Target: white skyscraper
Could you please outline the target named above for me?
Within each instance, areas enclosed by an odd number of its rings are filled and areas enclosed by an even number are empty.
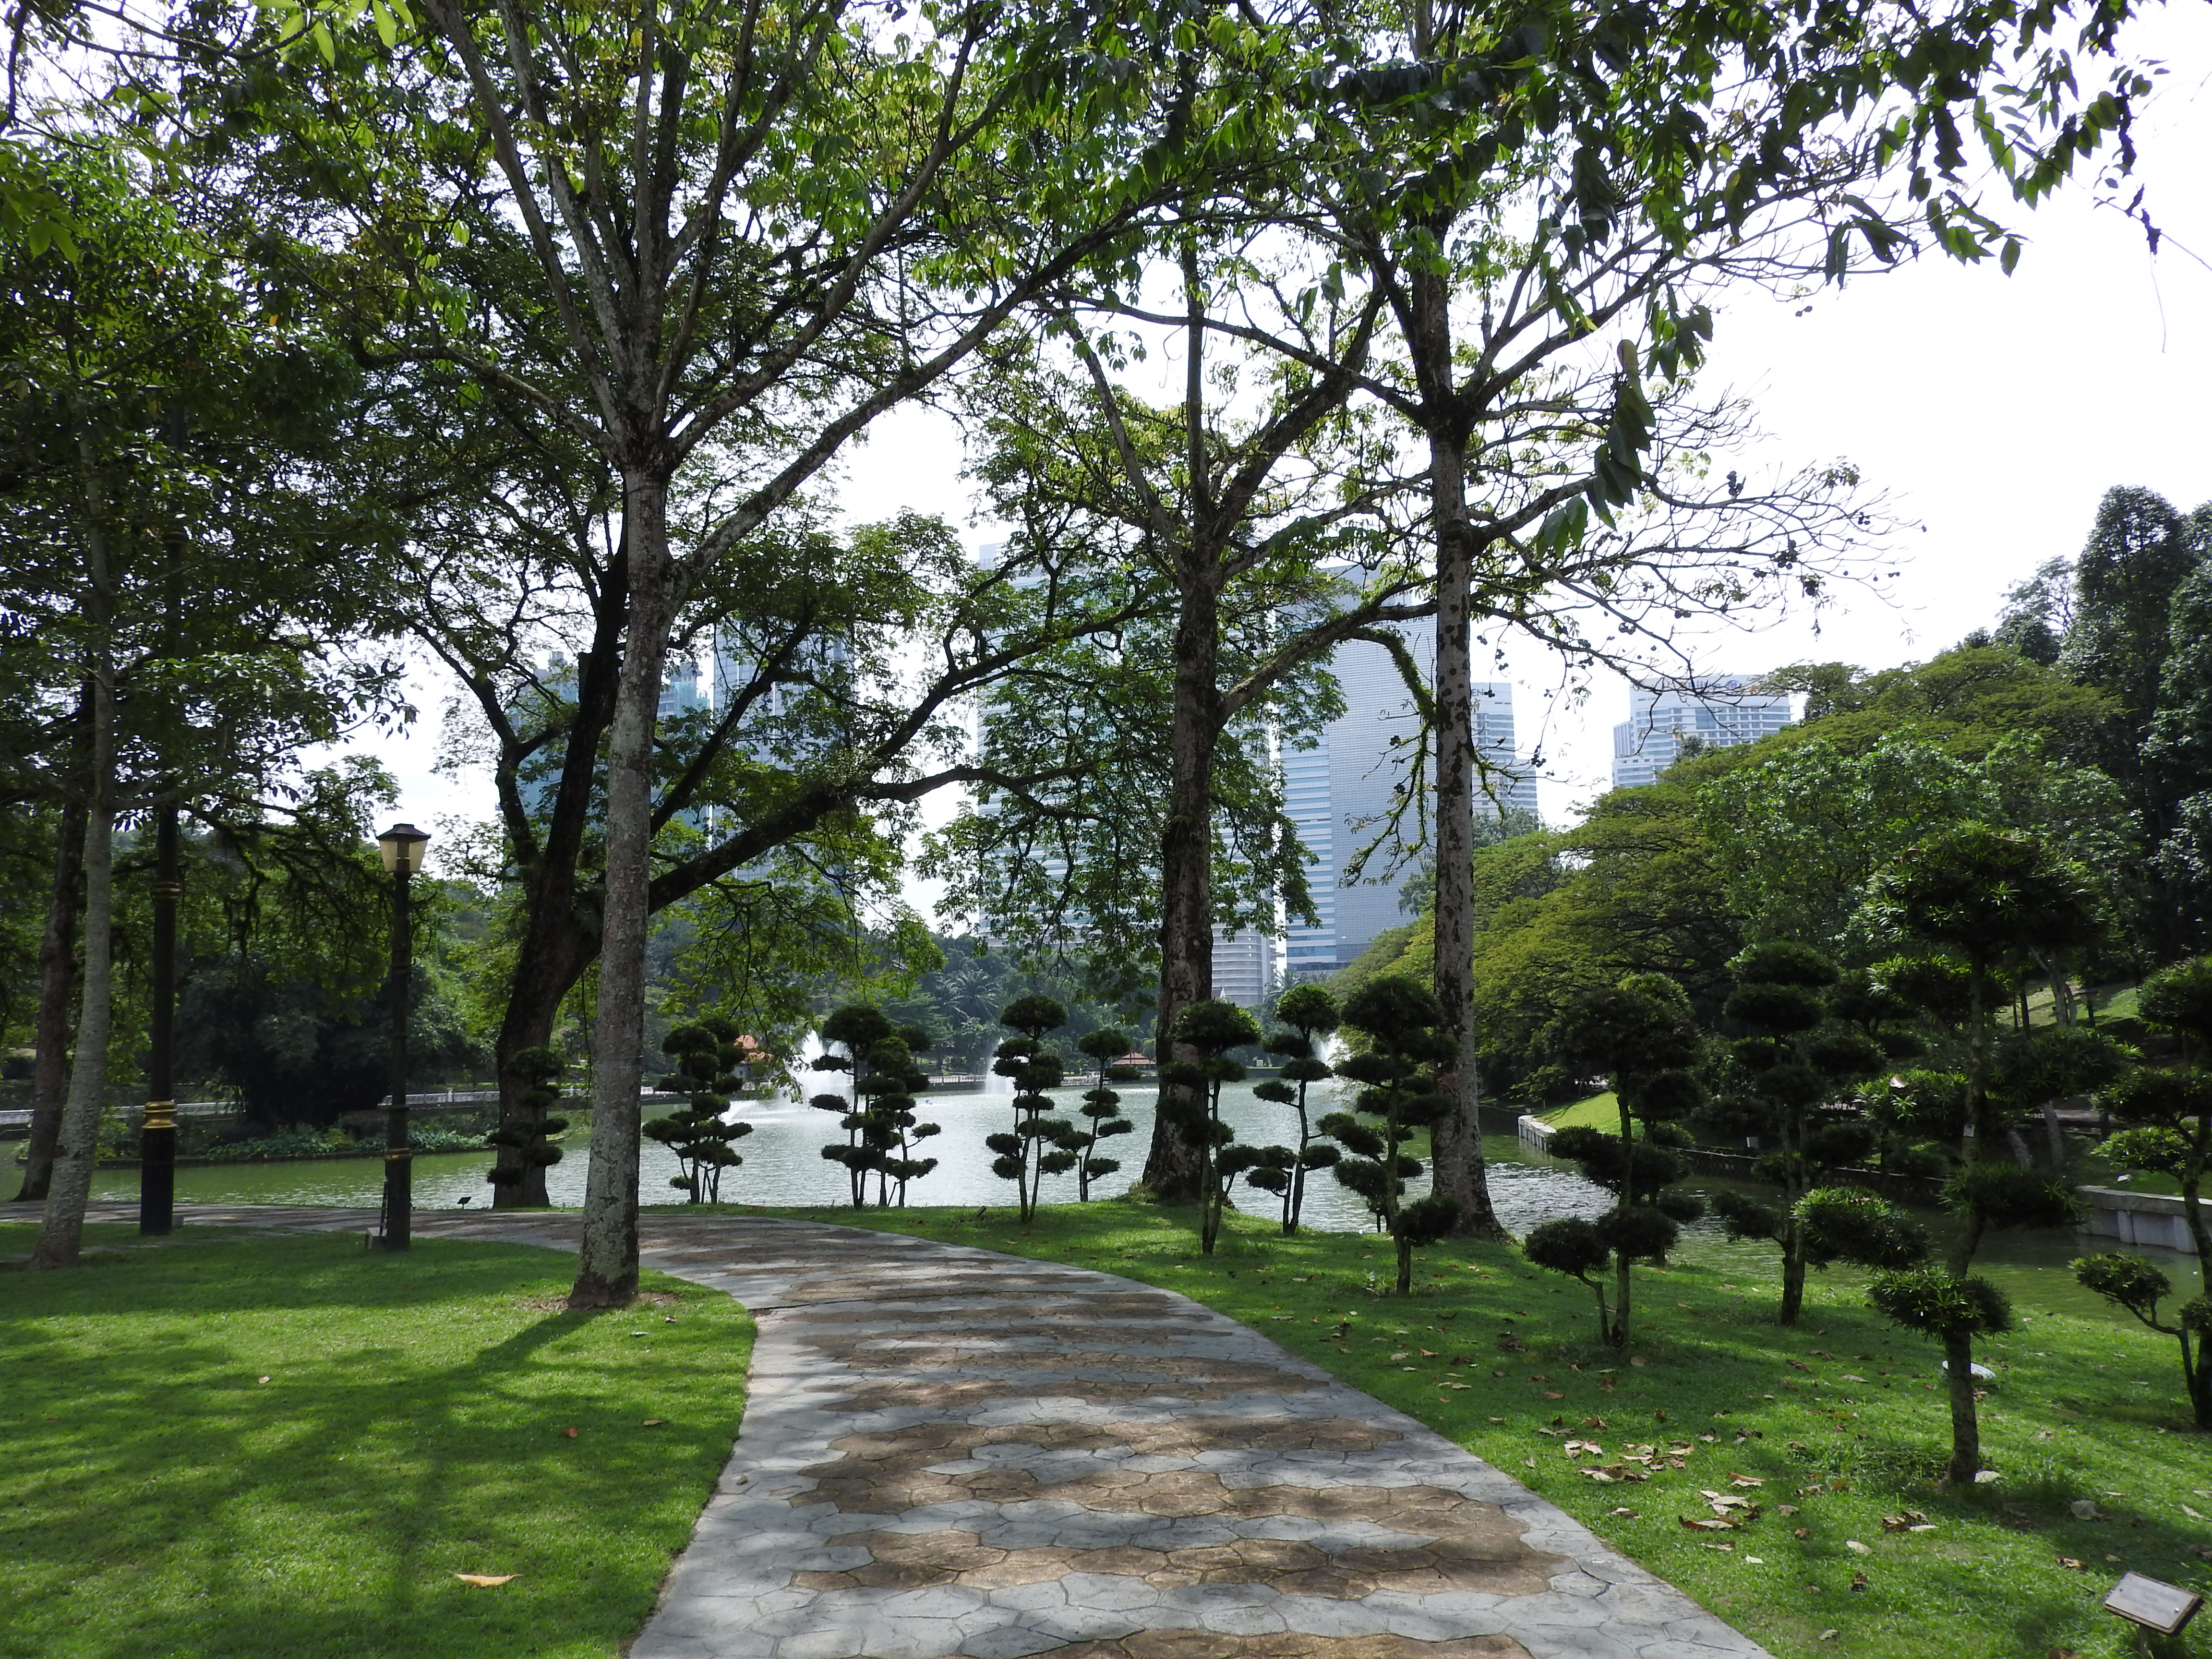
[[[1613,727],[1614,750],[1612,781],[1616,788],[1650,784],[1680,757],[1685,740],[1695,738],[1709,749],[1737,746],[1758,741],[1793,723],[1791,696],[1763,690],[1758,678],[1730,675],[1698,682],[1695,688],[1671,687],[1656,692],[1640,688],[1632,689],[1630,720]]]
[[[1285,953],[1285,976],[1292,980],[1324,974],[1348,963],[1381,933],[1410,920],[1400,907],[1401,893],[1415,872],[1410,866],[1391,872],[1388,845],[1370,853],[1362,880],[1345,883],[1345,865],[1380,835],[1412,758],[1406,745],[1421,740],[1419,714],[1388,652],[1357,640],[1338,647],[1330,662],[1346,706],[1311,750],[1285,749],[1285,807],[1309,852],[1309,881],[1319,922],[1290,926]],[[1538,811],[1536,783],[1517,758],[1511,684],[1497,681],[1474,686],[1477,750],[1493,769],[1476,810]],[[1434,641],[1426,631],[1408,630],[1407,640],[1423,674],[1429,672]],[[1425,817],[1431,807],[1425,802],[1412,810]]]

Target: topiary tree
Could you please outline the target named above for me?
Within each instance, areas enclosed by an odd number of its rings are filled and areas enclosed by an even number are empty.
[[[1692,1195],[1666,1190],[1688,1173],[1688,1164],[1674,1149],[1687,1141],[1678,1123],[1704,1104],[1704,1089],[1692,1069],[1701,1059],[1701,1043],[1687,997],[1674,981],[1659,975],[1635,975],[1612,989],[1577,997],[1544,1031],[1543,1044],[1565,1066],[1586,1077],[1595,1073],[1611,1083],[1620,1110],[1619,1134],[1578,1125],[1553,1134],[1549,1151],[1579,1164],[1586,1176],[1614,1195],[1614,1208],[1590,1225],[1614,1262],[1614,1297],[1609,1312],[1601,1295],[1601,1335],[1617,1347],[1629,1341],[1632,1313],[1632,1262],[1662,1260],[1679,1237],[1679,1224],[1703,1214],[1703,1203]],[[1589,1237],[1561,1222],[1547,1223],[1531,1232],[1522,1249],[1536,1264],[1584,1279],[1593,1268],[1570,1265],[1585,1261]]]
[[[2161,1277],[2155,1295],[2148,1295],[2148,1280],[2130,1281],[2100,1264],[2109,1258],[2092,1257],[2074,1263],[2075,1274],[2085,1285],[2124,1307],[2153,1328],[2176,1335],[2183,1348],[2185,1382],[2197,1425],[2212,1429],[2212,1372],[2206,1365],[2203,1340],[2212,1323],[2212,1232],[2207,1224],[2201,1200],[2208,1168],[2212,1168],[2212,1069],[2204,1063],[2212,1056],[2212,958],[2196,958],[2150,975],[2139,994],[2139,1015],[2145,1024],[2179,1038],[2179,1063],[2129,1072],[2100,1095],[2100,1104],[2125,1127],[2105,1143],[2108,1158],[2130,1170],[2167,1176],[2180,1188],[2185,1219],[2197,1249],[2200,1292],[2181,1309],[2178,1328],[2155,1323],[2156,1304],[2168,1291]]]
[[[1396,1291],[1402,1295],[1411,1291],[1413,1252],[1448,1235],[1460,1212],[1455,1200],[1435,1193],[1409,1204],[1401,1202],[1405,1179],[1422,1173],[1420,1164],[1398,1152],[1416,1129],[1433,1125],[1455,1109],[1455,1097],[1438,1085],[1437,1073],[1457,1053],[1438,1002],[1426,986],[1391,975],[1370,981],[1348,997],[1342,1010],[1343,1021],[1364,1035],[1369,1045],[1339,1065],[1337,1073],[1364,1085],[1355,1102],[1358,1111],[1382,1120],[1378,1144],[1368,1158],[1341,1159],[1334,1166],[1337,1177],[1369,1197],[1396,1247]]]
[[[1385,1140],[1379,1130],[1362,1123],[1350,1112],[1334,1112],[1322,1115],[1316,1126],[1321,1133],[1329,1136],[1340,1152],[1337,1161],[1328,1167],[1335,1181],[1363,1199],[1377,1231],[1387,1232],[1389,1199],[1385,1186],[1392,1180],[1384,1165]],[[1397,1155],[1395,1181],[1401,1192],[1407,1179],[1417,1178],[1425,1172],[1425,1165],[1401,1152]]]
[[[860,1056],[865,1067],[854,1084],[855,1097],[860,1101],[859,1144],[878,1179],[878,1205],[905,1206],[907,1184],[934,1170],[939,1160],[915,1157],[915,1143],[939,1134],[939,1124],[916,1122],[916,1095],[928,1081],[915,1062],[916,1041],[926,1049],[930,1042],[927,1032],[918,1027],[903,1027],[877,1039]]]
[[[1119,1115],[1120,1096],[1110,1085],[1134,1081],[1139,1075],[1136,1069],[1118,1063],[1132,1045],[1129,1033],[1117,1028],[1104,1028],[1087,1034],[1077,1042],[1079,1050],[1093,1061],[1097,1078],[1094,1086],[1084,1092],[1079,1112],[1089,1126],[1085,1129],[1074,1127],[1063,1145],[1077,1158],[1078,1202],[1088,1202],[1091,1182],[1121,1170],[1120,1161],[1095,1155],[1098,1142],[1131,1133],[1134,1125]]]
[[[1953,1482],[1972,1482],[1981,1467],[1972,1352],[1974,1338],[2010,1329],[2009,1304],[1994,1285],[1969,1273],[1972,1259],[1987,1231],[2018,1228],[2052,1228],[2073,1224],[2079,1206],[2065,1178],[2004,1162],[1984,1161],[1960,1167],[1946,1182],[1943,1201],[1962,1224],[1945,1263],[1891,1269],[1874,1274],[1868,1289],[1871,1304],[1899,1324],[1935,1338],[1942,1345],[1954,1440],[1947,1474]]]
[[[1000,1023],[1018,1034],[998,1046],[993,1070],[1013,1081],[1014,1130],[988,1134],[985,1146],[995,1155],[992,1173],[1017,1184],[1018,1215],[1024,1224],[1034,1216],[1042,1177],[1074,1167],[1075,1155],[1055,1142],[1073,1127],[1049,1115],[1055,1104],[1049,1091],[1061,1085],[1065,1073],[1060,1055],[1045,1042],[1046,1035],[1069,1023],[1066,1006],[1048,995],[1032,994],[1018,999],[1001,1011]]]
[[[2033,835],[1970,822],[1930,836],[1903,853],[1870,881],[1865,913],[1877,931],[1941,947],[1966,967],[1964,1034],[1967,1052],[1967,1159],[1986,1158],[2000,1125],[1990,1095],[1991,1015],[2002,1006],[2005,976],[2040,959],[2094,944],[2104,932],[2085,874]]]
[[[1733,1122],[1775,1144],[1756,1165],[1755,1175],[1783,1189],[1778,1208],[1734,1192],[1719,1194],[1714,1202],[1731,1238],[1765,1238],[1779,1246],[1784,1272],[1779,1322],[1795,1324],[1802,1310],[1810,1251],[1798,1206],[1825,1171],[1860,1163],[1874,1149],[1875,1132],[1856,1115],[1840,1119],[1823,1109],[1844,1098],[1850,1086],[1884,1072],[1889,1055],[1870,1035],[1832,1017],[1828,1000],[1840,977],[1827,957],[1800,943],[1777,941],[1751,946],[1729,964],[1736,983],[1722,1012],[1734,1033],[1729,1115]]]
[[[540,1047],[520,1050],[508,1059],[505,1070],[526,1085],[515,1100],[514,1121],[495,1129],[486,1137],[487,1146],[514,1147],[520,1152],[521,1165],[512,1168],[494,1167],[486,1172],[486,1181],[498,1187],[526,1185],[527,1170],[547,1169],[561,1162],[563,1149],[548,1140],[568,1128],[568,1120],[549,1115],[558,1103],[567,1063],[552,1049]]]
[[[2058,1024],[2016,1032],[1996,1046],[1988,1087],[1993,1110],[2012,1138],[2039,1114],[2045,1127],[2045,1154],[2050,1169],[2063,1171],[2069,1161],[2057,1105],[2061,1099],[2097,1093],[2113,1085],[2141,1059],[2136,1050],[2111,1034],[2088,1026]],[[2025,1151],[2026,1142],[2014,1139],[2015,1148]]]
[[[1231,1153],[1250,1152],[1249,1162],[1239,1164],[1249,1187],[1270,1194],[1279,1201],[1287,1233],[1291,1227],[1291,1208],[1295,1180],[1299,1171],[1298,1154],[1287,1146],[1272,1145],[1260,1148],[1234,1146],[1224,1150],[1223,1157],[1224,1166]],[[1224,1200],[1228,1191],[1224,1185]]]
[[[1852,1188],[1822,1188],[1808,1192],[1793,1206],[1810,1261],[1821,1267],[1839,1260],[1881,1270],[1899,1270],[1920,1264],[1929,1254],[1929,1237],[1923,1227],[1904,1209],[1869,1192]]]
[[[1954,1440],[1946,1474],[1953,1483],[1972,1484],[1981,1465],[1972,1356],[1973,1339],[1978,1335],[2000,1334],[2012,1328],[2009,1304],[2000,1291],[1986,1279],[1964,1276],[1939,1265],[1927,1264],[1876,1273],[1869,1283],[1870,1304],[1900,1326],[1935,1337],[1942,1345]]]
[[[865,1004],[842,1006],[825,1018],[818,1030],[826,1051],[811,1064],[817,1072],[852,1073],[854,1085],[860,1080],[863,1059],[871,1048],[892,1034],[891,1022],[878,1009]],[[869,1145],[865,1136],[869,1125],[856,1089],[850,1094],[822,1093],[811,1097],[809,1104],[818,1109],[838,1113],[847,1138],[843,1144],[830,1143],[820,1149],[821,1157],[846,1167],[852,1206],[866,1208],[867,1176],[881,1165],[883,1148]],[[829,1051],[828,1044],[843,1048],[843,1054]]]
[[[683,1171],[668,1184],[685,1193],[689,1202],[719,1202],[721,1176],[744,1162],[732,1143],[754,1133],[751,1122],[724,1121],[731,1105],[730,1094],[744,1085],[741,1072],[753,1059],[734,1026],[725,1020],[714,1018],[673,1028],[663,1040],[662,1049],[674,1058],[677,1069],[663,1080],[663,1088],[687,1094],[685,1105],[644,1126],[643,1133],[667,1146],[678,1159]]]
[[[1234,1131],[1219,1118],[1219,1098],[1223,1084],[1243,1079],[1246,1068],[1230,1056],[1230,1049],[1259,1043],[1261,1032],[1249,1010],[1218,999],[1188,1004],[1177,1016],[1171,1035],[1172,1043],[1190,1048],[1198,1058],[1165,1062],[1159,1067],[1160,1110],[1176,1115],[1175,1126],[1197,1151],[1201,1252],[1212,1255],[1218,1235],[1224,1195],[1215,1160],[1234,1139]]]
[[[1294,1237],[1301,1223],[1306,1176],[1310,1171],[1334,1167],[1342,1158],[1340,1147],[1316,1136],[1309,1118],[1308,1091],[1311,1085],[1331,1077],[1333,1070],[1319,1058],[1321,1039],[1334,1032],[1341,1023],[1341,1012],[1334,997],[1320,984],[1306,983],[1289,988],[1278,1000],[1274,1014],[1289,1029],[1271,1035],[1267,1041],[1267,1052],[1283,1058],[1279,1079],[1267,1079],[1254,1087],[1257,1097],[1293,1107],[1297,1122],[1297,1140],[1285,1180],[1278,1188],[1271,1179],[1256,1183],[1278,1193],[1283,1200],[1283,1232]]]
[[[2212,1337],[2212,1300],[2200,1293],[2182,1306],[2173,1323],[2163,1322],[2158,1316],[2159,1304],[2172,1292],[2171,1282],[2163,1273],[2140,1257],[2108,1252],[2079,1259],[2071,1264],[2078,1283],[2130,1312],[2149,1328],[2177,1338],[2186,1393],[2197,1427],[2212,1430],[2212,1357],[2206,1344]]]

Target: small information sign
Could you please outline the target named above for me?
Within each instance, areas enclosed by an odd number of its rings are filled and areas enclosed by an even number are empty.
[[[2160,1635],[2179,1632],[2204,1604],[2201,1596],[2183,1588],[2132,1572],[2126,1573],[2105,1599],[2104,1608]]]

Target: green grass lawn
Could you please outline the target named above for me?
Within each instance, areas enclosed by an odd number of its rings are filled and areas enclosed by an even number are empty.
[[[1816,1275],[1803,1325],[1789,1331],[1772,1322],[1773,1278],[1692,1258],[1638,1273],[1640,1340],[1625,1355],[1597,1344],[1589,1294],[1500,1247],[1451,1245],[1423,1253],[1418,1291],[1405,1302],[1375,1294],[1391,1270],[1385,1240],[1316,1233],[1286,1241],[1258,1220],[1232,1217],[1220,1255],[1200,1257],[1189,1216],[1135,1203],[1047,1209],[1025,1230],[1006,1211],[805,1213],[1101,1268],[1187,1294],[1237,1318],[1490,1460],[1782,1656],[1966,1659],[2116,1659],[2136,1648],[2098,1602],[2125,1568],[2212,1592],[2212,1568],[2190,1547],[2212,1542],[2212,1439],[2190,1429],[2170,1342],[2106,1321],[2037,1312],[1981,1356],[2000,1373],[1984,1403],[1984,1462],[2002,1480],[1961,1492],[1937,1486],[1948,1426],[1933,1347],[1864,1308],[1854,1276]],[[1684,1466],[1642,1482],[1592,1480],[1629,1447],[1687,1448]],[[1735,1532],[1696,1531],[1682,1522],[1713,1515],[1704,1492],[1752,1500],[1763,1512]],[[1603,1455],[1568,1455],[1567,1439],[1597,1442]],[[2105,1518],[2076,1519],[2069,1506],[2085,1499]]]
[[[1594,1127],[1611,1132],[1618,1132],[1620,1121],[1619,1109],[1615,1093],[1607,1091],[1540,1115],[1545,1121],[1555,1128],[1571,1127]]]
[[[142,1248],[133,1228],[88,1227],[86,1267],[38,1275],[21,1270],[35,1229],[0,1224],[0,1653],[10,1659],[399,1659],[403,1656],[611,1656],[637,1630],[728,1453],[740,1413],[752,1326],[726,1295],[647,1274],[652,1300],[611,1315],[561,1312],[572,1265],[544,1249],[423,1239],[405,1256],[368,1255],[354,1235],[270,1237],[189,1231]],[[459,1573],[515,1576],[496,1588],[470,1587]]]

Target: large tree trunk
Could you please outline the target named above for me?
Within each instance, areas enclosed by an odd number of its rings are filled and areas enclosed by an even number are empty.
[[[64,1112],[74,1002],[77,986],[76,939],[78,913],[82,902],[82,877],[88,815],[82,801],[71,801],[63,808],[47,918],[40,951],[40,990],[35,1024],[32,1118],[22,1183],[16,1202],[42,1201],[48,1194]]]
[[[77,1264],[106,1091],[107,1053],[112,1016],[113,841],[116,750],[111,586],[106,537],[106,502],[103,482],[93,462],[89,434],[80,434],[85,490],[90,702],[82,866],[85,892],[83,975],[69,1090],[40,1233],[29,1265],[38,1270]]]
[[[513,1178],[493,1182],[494,1208],[544,1207],[548,1204],[546,1167],[532,1158],[543,1143],[543,1115],[525,1101],[536,1085],[513,1075],[507,1067],[511,1057],[527,1049],[549,1047],[562,1002],[592,959],[594,945],[574,915],[565,894],[558,905],[537,900],[530,903],[526,933],[510,981],[507,1004],[495,1044],[500,1129],[526,1137],[520,1144],[499,1143],[494,1168],[503,1176],[513,1170]]]
[[[654,729],[674,605],[674,580],[666,543],[666,478],[655,473],[633,470],[625,477],[625,537],[633,600],[608,753],[605,896],[592,1091],[593,1120],[578,1273],[568,1304],[577,1309],[624,1305],[635,1292],[638,1272],[638,1183],[646,962],[649,924]]]
[[[1422,380],[1431,401],[1429,487],[1437,544],[1437,606],[1433,672],[1436,763],[1434,990],[1456,1053],[1449,1073],[1455,1106],[1432,1131],[1433,1190],[1459,1205],[1454,1231],[1461,1236],[1500,1240],[1507,1236],[1491,1202],[1480,1139],[1478,1034],[1471,978],[1475,911],[1472,868],[1476,773],[1471,644],[1474,532],[1466,506],[1464,441],[1445,424],[1442,399],[1449,393],[1452,370],[1447,286],[1442,276],[1425,270],[1413,278],[1413,354],[1424,361]]]
[[[1156,1049],[1159,1060],[1198,1059],[1197,1051],[1169,1044],[1175,1021],[1185,1007],[1212,997],[1213,936],[1210,901],[1214,743],[1218,740],[1218,597],[1209,584],[1186,583],[1176,642],[1176,666],[1170,743],[1170,783],[1162,851],[1161,977]],[[1181,1201],[1201,1197],[1200,1152],[1178,1129],[1165,1103],[1170,1086],[1164,1084],[1143,1179],[1157,1199]],[[1187,1091],[1188,1113],[1200,1105],[1194,1091]]]

